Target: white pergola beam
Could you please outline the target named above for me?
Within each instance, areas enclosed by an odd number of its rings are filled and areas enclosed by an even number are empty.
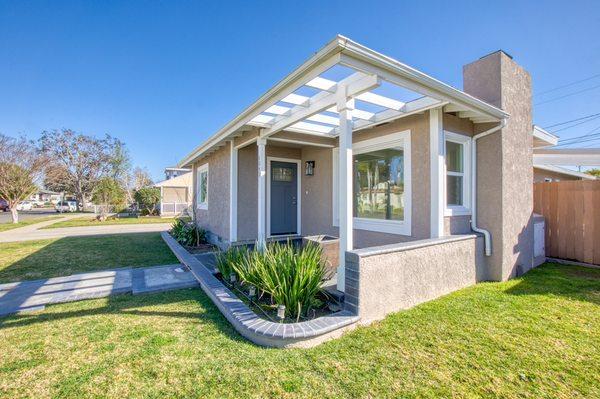
[[[310,98],[305,96],[299,95],[294,93],[290,93],[281,100],[281,101],[299,106],[306,107],[308,106],[310,102]]]
[[[405,103],[400,101],[395,100],[390,98],[373,93],[369,92],[358,95],[355,97],[356,99],[376,105],[386,108],[396,110],[401,110]]]
[[[291,126],[325,110],[336,104],[341,93],[347,99],[363,93],[376,87],[380,84],[379,78],[375,75],[365,75],[361,73],[357,73],[350,76],[338,84],[336,93],[325,92],[321,92],[311,98],[307,107],[298,108],[294,108],[289,116],[276,118],[276,122],[271,127],[264,130],[260,137],[267,137]]]
[[[290,130],[309,132],[317,134],[326,135],[331,135],[335,128],[321,125],[302,121],[289,126],[286,130]]]
[[[332,92],[332,93],[336,91],[337,87],[337,82],[333,81],[321,77],[317,77],[306,83],[306,86],[321,90]]]
[[[331,125],[335,126],[339,126],[339,118],[334,117],[327,115],[321,114],[317,114],[307,118],[307,120]]]
[[[291,108],[289,107],[282,106],[278,105],[272,105],[272,106],[268,108],[263,112],[279,115],[287,115],[291,112]]]

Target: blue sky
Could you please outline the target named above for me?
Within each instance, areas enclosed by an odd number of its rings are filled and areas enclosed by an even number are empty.
[[[536,94],[600,73],[600,1],[550,1],[488,2],[340,1],[266,2],[262,1],[222,2],[46,1],[0,1],[0,132],[10,135],[24,134],[36,139],[43,130],[66,128],[93,135],[108,133],[121,139],[128,145],[135,165],[147,166],[156,179],[162,178],[163,167],[175,163],[338,33],[400,60],[456,87],[462,88],[462,65],[498,49],[504,49],[532,74],[534,86],[534,104],[590,88],[578,94],[535,106],[535,123],[544,126],[600,112],[600,86],[600,76],[547,94]],[[562,137],[573,137],[585,134],[600,125],[598,119],[560,132]],[[586,144],[600,147],[600,140]]]

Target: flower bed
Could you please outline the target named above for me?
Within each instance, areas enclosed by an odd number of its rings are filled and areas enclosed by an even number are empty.
[[[216,265],[219,272],[218,276],[224,284],[234,291],[255,311],[273,321],[290,323],[311,319],[331,313],[328,303],[330,299],[321,286],[325,279],[326,269],[322,257],[322,251],[319,246],[311,244],[301,247],[295,246],[288,242],[284,244],[272,243],[262,250],[250,249],[244,246],[233,247],[216,255]]]

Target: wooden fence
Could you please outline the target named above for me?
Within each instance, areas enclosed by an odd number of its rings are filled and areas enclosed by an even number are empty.
[[[543,215],[545,219],[545,240],[546,256],[595,264],[600,264],[600,181],[569,181],[534,183],[534,212]]]

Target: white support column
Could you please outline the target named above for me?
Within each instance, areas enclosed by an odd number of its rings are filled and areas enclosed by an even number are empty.
[[[266,139],[260,138],[257,140],[258,152],[258,235],[257,239],[258,247],[262,249],[266,243],[266,147]]]
[[[337,289],[343,292],[345,289],[345,252],[353,249],[353,169],[352,132],[353,128],[352,115],[352,111],[354,108],[354,100],[346,101],[345,93],[338,101],[337,108],[339,115],[339,201],[338,210],[339,208],[339,234],[340,238],[339,251],[339,260],[340,264],[337,270]]]
[[[430,171],[431,210],[430,215],[430,238],[437,238],[444,235],[444,214],[446,203],[445,178],[445,140],[443,128],[443,113],[442,108],[436,108],[430,110]]]
[[[238,149],[235,148],[233,139],[230,142],[230,194],[230,209],[229,232],[229,239],[230,243],[237,241],[237,202],[238,180]]]

